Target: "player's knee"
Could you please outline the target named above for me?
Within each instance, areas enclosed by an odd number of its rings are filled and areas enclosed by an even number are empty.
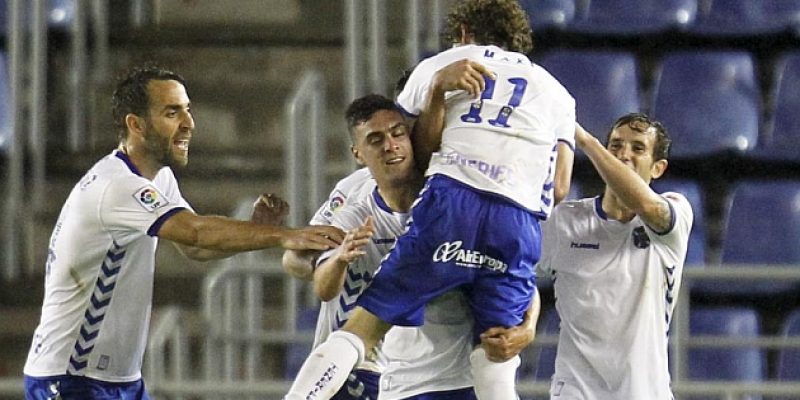
[[[331,344],[344,345],[352,347],[356,352],[358,356],[358,360],[356,364],[357,365],[364,361],[365,355],[365,348],[363,340],[357,335],[353,333],[342,330],[338,330],[330,334],[327,342]]]

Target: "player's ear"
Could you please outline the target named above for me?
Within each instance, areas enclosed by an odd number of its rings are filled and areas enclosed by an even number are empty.
[[[129,133],[133,133],[135,134],[142,135],[146,127],[146,123],[144,119],[132,113],[130,113],[125,116],[125,121],[126,127]]]
[[[366,165],[363,160],[360,151],[353,145],[351,145],[351,152],[356,161],[359,166],[364,166]]]
[[[664,174],[666,170],[669,162],[665,159],[661,159],[654,162],[651,168],[651,175],[652,179],[658,179]]]

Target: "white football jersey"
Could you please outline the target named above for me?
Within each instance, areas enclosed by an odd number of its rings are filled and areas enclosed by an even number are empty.
[[[411,75],[397,102],[409,114],[417,116],[425,105],[432,78],[436,71],[458,60],[469,59],[482,64],[496,74],[496,79],[485,79],[486,87],[479,100],[464,91],[448,92],[446,98],[446,119],[440,150],[433,154],[426,175],[443,174],[460,181],[476,189],[501,195],[546,219],[553,201],[552,184],[555,166],[556,141],[562,140],[574,147],[575,113],[575,101],[563,86],[547,72],[520,53],[506,51],[495,46],[464,45],[452,48],[420,62]]]
[[[638,216],[626,223],[607,219],[601,207],[602,197],[563,202],[556,207],[549,220],[543,223],[543,254],[538,266],[541,273],[555,273],[554,287],[557,311],[562,319],[550,399],[566,400],[637,399],[668,400],[672,398],[667,354],[669,325],[680,288],[682,272],[693,218],[691,206],[684,196],[676,193],[663,193],[672,208],[673,223],[667,233],[660,234],[647,227]]]
[[[472,318],[464,295],[457,290],[440,296],[426,306],[424,326],[418,327],[393,327],[385,337],[376,363],[372,361],[358,367],[382,372],[379,399],[384,400],[401,399],[423,393],[472,387],[472,378],[469,366],[469,355],[472,350]],[[332,224],[346,230],[361,226],[368,215],[372,215],[376,232],[365,256],[348,268],[348,275],[342,293],[330,302],[323,302],[318,321],[314,347],[320,343],[347,318],[357,295],[365,288],[384,256],[389,252],[397,237],[404,232],[409,214],[392,212],[378,195],[375,182],[367,169],[360,169],[340,181],[332,192],[327,203],[320,208],[311,223]],[[320,256],[320,261],[330,256],[329,252]]]
[[[24,370],[27,376],[41,377],[71,374],[111,382],[129,382],[141,378],[141,366],[146,344],[151,308],[155,253],[158,240],[154,235],[166,220],[180,210],[191,209],[180,193],[175,177],[169,168],[161,168],[153,181],[142,177],[124,153],[115,151],[96,163],[72,190],[62,209],[50,239],[45,273],[45,293],[40,323],[36,329]]]

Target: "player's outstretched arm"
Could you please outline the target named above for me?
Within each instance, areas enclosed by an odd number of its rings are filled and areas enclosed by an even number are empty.
[[[559,142],[557,145],[557,155],[554,182],[554,205],[558,204],[566,198],[569,193],[574,162],[574,153],[570,145],[564,142]]]
[[[314,278],[313,278],[315,294],[323,301],[328,301],[334,298],[342,289],[346,275],[348,265],[365,254],[364,248],[370,241],[370,239],[374,233],[374,227],[371,215],[366,220],[363,225],[348,232],[345,236],[340,246],[335,250],[331,256],[324,260],[314,272]]]
[[[277,195],[270,193],[262,193],[253,204],[250,221],[256,223],[266,225],[284,225],[285,219],[289,211],[289,206],[287,202]],[[182,254],[188,258],[199,261],[205,261],[219,259],[229,257],[237,252],[221,251],[196,247],[173,242],[180,252]]]
[[[157,233],[160,238],[184,245],[210,250],[229,252],[236,252],[256,250],[277,247],[298,250],[327,250],[335,247],[340,243],[344,236],[343,232],[337,228],[326,226],[313,226],[301,228],[290,228],[272,225],[264,225],[217,216],[205,216],[197,215],[187,210],[181,210],[166,220]]]
[[[535,339],[537,324],[540,312],[540,299],[538,289],[535,293],[530,306],[526,312],[523,322],[518,326],[509,328],[503,327],[494,327],[489,329],[481,335],[481,345],[484,349],[489,360],[495,362],[504,362],[516,356]]]
[[[669,205],[665,199],[653,191],[645,181],[635,172],[618,159],[610,152],[592,135],[581,126],[576,124],[575,140],[577,146],[584,151],[605,183],[614,191],[624,205],[636,213],[649,227],[658,232],[663,232],[670,228],[672,217]],[[660,160],[666,169],[667,160]]]

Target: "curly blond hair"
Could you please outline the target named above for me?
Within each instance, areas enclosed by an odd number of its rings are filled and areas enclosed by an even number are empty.
[[[452,43],[460,42],[463,25],[477,44],[498,46],[507,50],[523,53],[529,53],[533,48],[532,31],[529,24],[527,14],[516,0],[464,0],[455,5],[448,15],[445,35],[447,40]]]

